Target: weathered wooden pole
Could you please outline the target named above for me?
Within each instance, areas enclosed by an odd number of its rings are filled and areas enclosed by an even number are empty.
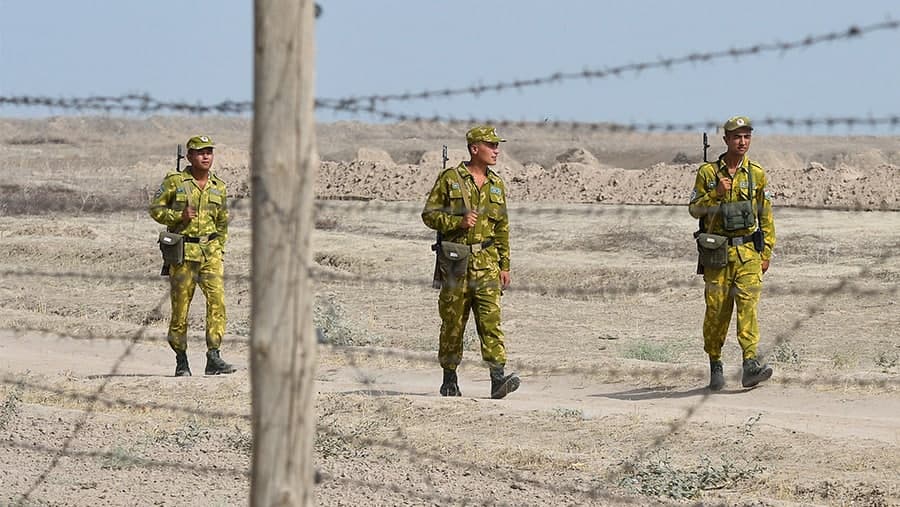
[[[313,456],[315,434],[314,381],[316,343],[312,317],[313,294],[308,270],[311,260],[310,236],[313,229],[313,187],[318,160],[315,150],[314,91],[314,0],[255,0],[254,107],[251,166],[252,218],[252,299],[251,350],[252,424],[254,438],[250,506],[313,506],[314,469]]]

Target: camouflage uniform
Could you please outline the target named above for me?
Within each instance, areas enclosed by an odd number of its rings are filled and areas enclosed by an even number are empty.
[[[421,215],[426,225],[442,234],[442,241],[472,245],[476,251],[468,256],[465,272],[460,277],[453,276],[451,264],[442,258],[440,266],[443,283],[439,297],[439,311],[442,321],[439,345],[439,361],[444,370],[455,370],[461,361],[463,352],[463,335],[471,308],[481,342],[482,359],[494,367],[503,367],[506,362],[504,336],[500,326],[501,315],[500,308],[501,291],[500,272],[510,270],[509,249],[509,224],[507,210],[505,185],[500,177],[489,168],[483,186],[479,189],[464,162],[439,174]],[[479,212],[476,224],[468,229],[459,229],[460,224],[466,211],[462,192],[468,192],[470,204]],[[479,248],[486,242],[491,242],[484,249]]]
[[[206,300],[206,343],[209,350],[218,350],[225,330],[226,316],[224,297],[224,281],[223,254],[228,235],[228,217],[226,184],[220,179],[211,173],[204,189],[199,188],[188,166],[183,172],[172,172],[167,175],[151,201],[149,211],[151,217],[170,231],[184,234],[186,241],[184,248],[184,262],[170,267],[171,305],[172,312],[168,333],[168,342],[176,353],[185,351],[187,347],[187,323],[189,306],[198,282]],[[182,211],[190,204],[197,212],[197,216],[182,228]]]
[[[720,199],[715,192],[719,179],[730,177],[722,156],[716,161],[704,164],[698,170],[689,207],[690,214],[696,218],[704,218],[705,232],[735,238],[747,237],[756,230],[756,225],[745,229],[726,231],[719,208],[722,203],[749,200],[758,217],[758,225],[764,234],[764,249],[758,253],[752,241],[735,246],[728,246],[728,263],[723,269],[704,268],[706,310],[703,327],[704,347],[711,361],[719,361],[730,322],[733,308],[737,305],[737,336],[745,359],[756,358],[759,339],[757,307],[762,287],[762,275],[761,260],[770,260],[775,244],[775,231],[771,202],[766,191],[767,179],[763,168],[745,156],[733,179],[731,191]],[[752,195],[749,187],[752,172]]]

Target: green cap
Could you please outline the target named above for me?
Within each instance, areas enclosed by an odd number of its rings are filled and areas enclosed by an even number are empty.
[[[473,144],[479,142],[497,143],[507,141],[498,136],[494,127],[487,125],[481,125],[471,128],[466,134],[466,138],[467,144]]]
[[[194,136],[189,139],[186,144],[186,148],[189,150],[198,150],[206,148],[211,148],[215,146],[214,140],[208,136],[202,135]]]
[[[736,130],[740,128],[748,128],[752,131],[752,126],[751,121],[748,117],[744,116],[733,116],[727,120],[724,124],[723,128],[725,132]]]

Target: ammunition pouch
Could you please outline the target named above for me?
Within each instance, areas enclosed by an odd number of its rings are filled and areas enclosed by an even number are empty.
[[[699,264],[704,268],[708,268],[719,269],[727,266],[728,258],[728,249],[729,243],[728,238],[724,236],[706,233],[701,233],[697,235],[697,243],[699,254]]]
[[[723,227],[726,231],[734,231],[752,228],[755,226],[755,216],[752,200],[742,201],[728,202],[720,204],[720,210],[722,215]]]
[[[444,283],[455,286],[458,281],[465,278],[468,266],[468,258],[472,250],[469,245],[444,241],[438,245],[438,256]]]
[[[169,266],[178,265],[184,262],[184,235],[166,231],[162,231],[159,235],[158,243],[163,257],[164,265]]]

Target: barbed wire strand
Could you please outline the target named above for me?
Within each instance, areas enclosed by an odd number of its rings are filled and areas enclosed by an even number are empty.
[[[346,107],[361,103],[407,102],[417,100],[427,100],[465,95],[479,96],[489,92],[500,92],[561,83],[565,81],[582,80],[596,80],[620,76],[631,73],[638,74],[651,69],[664,69],[668,70],[681,65],[707,63],[724,59],[739,60],[744,57],[774,53],[783,54],[825,43],[856,39],[877,31],[893,31],[900,28],[900,22],[890,20],[862,26],[852,25],[843,30],[810,35],[788,42],[763,42],[741,47],[704,52],[695,52],[680,56],[659,58],[640,62],[600,68],[586,68],[580,71],[570,72],[558,72],[543,76],[484,84],[478,84],[457,88],[444,88],[394,94],[383,94],[330,99],[319,99],[321,103],[335,108]]]
[[[22,495],[17,503],[21,505],[27,503],[32,495],[42,484],[46,482],[52,472],[59,465],[61,457],[68,451],[93,413],[96,405],[96,401],[91,401],[78,420],[69,435],[65,438],[58,454],[54,456],[47,468],[42,472],[28,490]],[[99,398],[112,380],[111,375],[115,373],[137,344],[147,327],[142,327],[133,334],[134,338],[113,364],[110,375],[104,379],[94,392],[94,399]],[[168,297],[161,297],[156,306],[156,310],[159,311]]]

